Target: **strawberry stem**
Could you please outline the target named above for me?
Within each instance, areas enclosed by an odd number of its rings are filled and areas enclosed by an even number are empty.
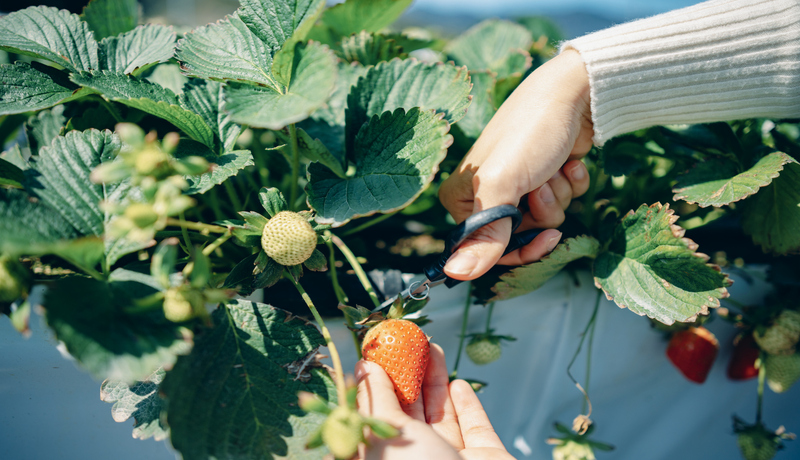
[[[319,326],[324,339],[331,355],[331,359],[333,363],[335,373],[334,378],[337,390],[337,400],[340,405],[346,404],[346,389],[342,364],[338,352],[329,332],[322,318],[315,307],[311,299],[297,280],[288,272],[284,271],[283,276],[294,285],[309,308],[315,320]]]
[[[489,334],[490,332],[491,318],[495,304],[495,302],[490,302],[488,306],[488,308],[486,320],[486,334]]]
[[[183,243],[183,248],[186,254],[191,254],[191,250],[192,244],[187,229],[183,224],[180,229],[184,244]],[[183,211],[179,215],[179,220],[184,223],[186,222]]]
[[[336,266],[336,262],[333,245],[329,238],[325,240],[325,241],[329,251],[329,262],[331,278],[332,283],[335,294],[340,305],[349,305],[349,300],[346,294],[339,284]],[[346,324],[351,328],[351,333],[353,338],[358,360],[362,359],[361,344],[359,340],[358,335],[352,328],[356,326],[351,316],[345,315]]]
[[[585,411],[588,405],[589,414],[587,416],[591,414],[591,402],[587,392],[577,381],[571,373],[571,368],[580,353],[585,339],[595,321],[599,306],[602,291],[598,290],[595,303],[592,314],[582,334],[576,351],[567,367],[567,375],[581,392],[583,393],[585,399],[582,404],[581,412]],[[587,369],[590,363],[590,351],[587,351]],[[588,378],[589,376],[587,371],[587,388],[588,386]],[[591,349],[591,338],[589,348]],[[589,334],[593,337],[593,334]]]
[[[380,307],[380,302],[368,278],[361,265],[353,253],[339,237],[326,230],[326,235],[330,237],[331,241],[335,244],[345,257],[355,272],[359,280],[371,299],[375,307],[376,308]]]
[[[224,233],[229,232],[227,228],[220,226],[187,221],[183,221],[174,218],[168,217],[166,220],[166,225],[170,226],[174,226],[198,231],[204,234],[213,233]]]
[[[464,306],[464,310],[458,348],[456,355],[453,372],[449,375],[451,380],[456,379],[464,342],[466,336],[466,331],[468,323],[469,311],[472,304],[472,291],[473,287],[472,282],[468,283],[466,301]]]
[[[291,168],[290,194],[289,209],[294,210],[298,195],[298,184],[300,163],[298,141],[295,123],[291,123],[287,128],[290,138],[290,148],[292,161]]]
[[[757,391],[758,398],[757,401],[756,424],[761,424],[762,418],[763,395],[766,372],[764,363],[767,356],[765,352],[762,351],[759,358],[758,386]]]
[[[225,180],[223,184],[230,201],[236,211],[244,209],[237,192],[233,186],[232,182],[229,180]]]

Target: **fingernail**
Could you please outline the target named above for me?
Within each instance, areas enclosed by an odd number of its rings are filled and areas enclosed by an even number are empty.
[[[570,173],[571,176],[573,180],[582,180],[585,176],[585,171],[584,169],[581,165],[577,165],[579,166],[574,167]]]
[[[445,267],[449,273],[459,275],[467,275],[471,273],[477,264],[478,258],[468,252],[457,252],[454,256],[449,259]]]
[[[550,185],[546,183],[540,187],[539,192],[539,197],[543,203],[547,203],[547,204],[555,202],[555,197]]]
[[[362,379],[369,373],[371,364],[368,361],[362,360],[357,363],[355,370],[355,377],[357,382],[361,382]]]
[[[548,252],[552,252],[554,249],[558,244],[562,236],[562,232],[559,232],[559,234],[549,239],[547,243],[547,248]]]

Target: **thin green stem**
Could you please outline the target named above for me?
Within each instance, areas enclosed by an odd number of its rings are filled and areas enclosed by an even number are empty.
[[[589,340],[587,346],[586,371],[584,389],[587,395],[588,395],[589,391],[591,371],[592,351],[594,334],[596,327],[597,322],[593,321],[590,329],[589,330]],[[586,412],[586,405],[588,397],[583,400],[581,413]]]
[[[594,324],[599,307],[602,291],[598,290],[594,307],[592,314],[581,336],[578,347],[567,368],[567,374],[572,381],[576,386],[584,395],[585,399],[582,405],[582,413],[585,408],[587,403],[591,414],[591,402],[587,392],[577,381],[571,373],[571,368],[579,354],[588,333],[592,325]]]
[[[361,265],[354,254],[338,236],[334,235],[327,230],[326,234],[342,253],[345,257],[355,272],[359,280],[371,299],[375,307],[376,308],[380,307],[380,302],[368,278]]]
[[[217,189],[216,187],[210,190],[208,194],[209,200],[209,204],[214,214],[216,220],[224,220],[226,215],[222,212],[220,204]]]
[[[472,304],[472,292],[473,286],[471,282],[468,282],[467,293],[462,320],[462,324],[459,339],[459,343],[453,370],[451,374],[451,379],[456,378],[462,352],[464,341],[466,337],[466,330],[468,325],[469,311]]]
[[[230,200],[231,205],[233,206],[236,211],[240,211],[244,210],[242,204],[240,200],[237,192],[230,181],[230,179],[224,181],[224,186]]]
[[[89,266],[81,266],[82,270],[93,278],[100,281],[105,281],[107,280],[107,276],[97,271],[93,268]]]
[[[329,262],[332,285],[337,299],[341,305],[348,305],[349,300],[346,294],[339,284],[333,245],[329,238],[325,241],[329,251]],[[355,331],[351,329],[351,333],[353,338],[358,360],[362,359],[361,344],[359,340],[358,335]],[[345,314],[345,319],[348,326],[352,328],[356,326],[352,318]]]
[[[122,123],[126,121],[124,119],[119,112],[111,103],[101,96],[97,95],[101,104],[110,113],[117,123]]]
[[[166,223],[169,226],[184,227],[193,230],[199,231],[204,234],[213,233],[224,233],[229,232],[227,228],[220,226],[200,223],[196,222],[182,221],[178,219],[172,218],[167,218]]]
[[[296,128],[295,124],[291,124],[287,127],[290,135],[290,146],[292,162],[291,167],[290,198],[289,207],[293,210],[297,200],[299,188],[298,184],[300,163],[298,142]]]
[[[489,334],[490,332],[491,318],[495,304],[495,302],[491,302],[487,307],[488,311],[487,310],[486,327],[486,334]]]
[[[329,350],[334,367],[338,402],[341,405],[346,404],[346,389],[342,364],[338,352],[329,332],[322,318],[315,307],[311,299],[297,280],[285,270],[283,276],[291,282],[296,288],[308,307],[320,328]]]
[[[757,396],[758,394],[757,405],[756,420],[756,424],[760,424],[762,420],[762,413],[763,399],[764,385],[766,373],[765,365],[765,360],[767,356],[765,352],[761,352],[759,360],[760,362],[759,366],[758,381]]]
[[[202,252],[204,256],[209,256],[218,248],[232,236],[232,232],[230,227],[227,232],[218,238],[212,243],[205,247]]]
[[[342,233],[342,236],[345,237],[358,233],[370,227],[386,220],[393,216],[399,212],[399,210],[388,214],[384,214],[371,220],[364,223],[354,228],[348,230]]]
[[[188,232],[187,228],[183,225],[181,225],[180,229],[185,247],[184,248],[185,252],[189,255],[191,255],[191,251],[192,245]],[[186,223],[185,217],[183,211],[179,215],[179,219],[182,223]]]

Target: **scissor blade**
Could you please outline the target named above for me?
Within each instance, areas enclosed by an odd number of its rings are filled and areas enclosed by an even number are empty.
[[[402,297],[404,301],[413,298],[423,299],[427,297],[430,289],[443,283],[445,279],[434,281],[433,282],[426,278],[423,282],[418,281],[413,282],[409,287],[398,294],[398,296]],[[388,310],[398,297],[395,296],[388,299],[379,306],[375,311],[381,311]]]

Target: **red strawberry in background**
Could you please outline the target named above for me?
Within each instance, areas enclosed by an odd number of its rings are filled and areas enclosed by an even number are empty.
[[[698,383],[704,383],[717,355],[719,347],[718,341],[714,335],[704,327],[693,327],[688,329],[674,332],[668,345],[666,353],[669,359],[688,380]]]
[[[757,377],[758,373],[758,368],[756,368],[756,362],[759,357],[761,351],[750,332],[739,337],[734,343],[733,353],[728,364],[727,373],[728,378],[732,380],[746,380]]]
[[[378,364],[384,369],[393,383],[399,401],[403,404],[411,404],[415,402],[421,393],[423,380],[429,359],[430,350],[429,339],[419,327],[411,321],[395,319],[388,319],[381,322],[369,329],[362,344],[362,354],[364,359]]]

